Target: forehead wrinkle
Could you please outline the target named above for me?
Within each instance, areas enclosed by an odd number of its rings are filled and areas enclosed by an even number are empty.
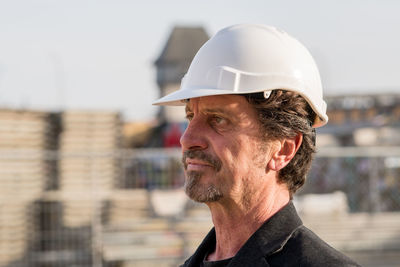
[[[238,105],[239,104],[235,101],[227,101],[224,99],[222,99],[226,101],[222,101],[215,103],[215,99],[214,101],[210,99],[212,101],[202,101],[202,112],[204,113],[208,113],[231,114],[237,109]]]
[[[237,99],[226,99],[216,96],[212,97],[202,97],[191,99],[186,103],[185,110],[186,113],[195,112],[193,109],[195,109],[200,112],[204,114],[221,114],[232,115],[236,113],[237,109],[240,105]],[[218,100],[216,102],[217,97],[223,101]]]
[[[200,111],[205,114],[231,114],[233,113],[229,110],[223,108],[215,107],[206,107]],[[188,103],[185,107],[185,113],[192,112],[192,109]],[[234,106],[233,108],[235,108]]]
[[[215,113],[222,114],[230,114],[232,113],[228,110],[220,108],[205,108],[203,111],[203,113],[210,114],[211,112],[211,114]]]

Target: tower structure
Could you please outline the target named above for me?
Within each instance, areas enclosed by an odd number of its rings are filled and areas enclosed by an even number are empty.
[[[179,89],[181,80],[188,69],[190,64],[196,53],[200,48],[209,38],[203,27],[187,27],[176,26],[172,30],[165,45],[155,63],[157,71],[157,82],[160,92],[161,97]],[[175,147],[180,145],[179,141],[180,137],[186,126],[184,114],[184,108],[181,106],[161,106],[158,115],[160,124],[155,130],[152,138],[153,142],[152,146]]]
[[[160,91],[160,97],[179,89],[180,83],[182,78],[186,72],[194,56],[201,46],[210,38],[202,27],[187,27],[175,26],[172,31],[158,59],[154,62],[157,69],[157,81]],[[160,120],[167,123],[180,123],[184,121],[184,114],[181,107],[161,107],[159,115]]]

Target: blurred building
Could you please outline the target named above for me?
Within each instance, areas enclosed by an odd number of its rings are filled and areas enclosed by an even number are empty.
[[[157,81],[160,91],[160,98],[179,89],[181,80],[188,69],[193,58],[202,45],[210,38],[202,27],[183,27],[175,26],[172,30],[166,43],[160,55],[155,62],[155,64],[157,71]],[[159,117],[161,121],[166,121],[170,123],[180,122],[184,121],[183,109],[178,107],[164,107],[160,108]]]
[[[165,45],[155,63],[157,71],[157,81],[160,91],[160,97],[164,96],[179,89],[181,80],[188,69],[193,58],[202,45],[210,38],[202,27],[180,27],[178,26],[173,28]],[[181,106],[161,106],[158,115],[159,125],[153,131],[147,146],[154,147],[180,147],[179,139],[186,126],[184,108]]]
[[[318,129],[317,143],[321,146],[387,146],[400,145],[400,94],[388,94],[362,95],[346,95],[330,97],[326,97],[328,108],[329,121],[327,125]]]

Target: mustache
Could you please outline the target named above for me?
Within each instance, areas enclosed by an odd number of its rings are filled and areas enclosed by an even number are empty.
[[[217,171],[219,171],[221,169],[222,165],[222,163],[220,159],[216,157],[214,157],[208,154],[203,151],[199,150],[188,150],[184,152],[183,151],[182,161],[185,171],[187,168],[186,160],[187,158],[194,159],[198,159],[205,162],[209,164]]]

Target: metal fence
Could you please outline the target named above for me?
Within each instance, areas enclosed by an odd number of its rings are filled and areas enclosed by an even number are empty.
[[[322,149],[318,152],[317,157],[314,161],[306,184],[300,193],[328,193],[336,191],[341,191],[345,193],[347,197],[349,207],[351,212],[375,212],[396,211],[400,210],[400,147],[332,147]]]
[[[184,203],[182,212],[172,216],[159,216],[154,207],[152,193],[160,189],[172,193],[164,202],[181,201],[174,190],[182,186],[184,178],[181,166],[179,150],[173,149],[143,150],[120,150],[111,152],[75,153],[48,151],[0,151],[0,267],[33,266],[46,267],[83,266],[175,266],[191,253],[211,226],[210,219],[203,207],[191,202]],[[321,149],[314,163],[306,185],[298,194],[317,193],[327,193],[340,190],[346,193],[351,212],[369,212],[373,213],[400,211],[400,147],[390,148],[339,148]]]

